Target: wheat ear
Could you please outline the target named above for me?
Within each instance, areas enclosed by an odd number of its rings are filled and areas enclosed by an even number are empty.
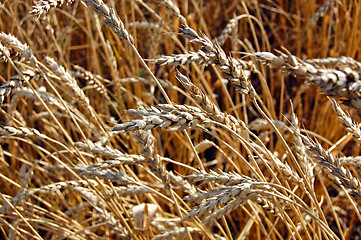
[[[336,157],[332,156],[329,152],[325,151],[320,144],[315,142],[307,136],[301,135],[303,141],[309,152],[311,157],[319,164],[330,174],[336,177],[338,183],[351,191],[351,195],[357,199],[361,199],[361,184],[357,178],[353,177],[350,171],[341,165],[340,160]]]

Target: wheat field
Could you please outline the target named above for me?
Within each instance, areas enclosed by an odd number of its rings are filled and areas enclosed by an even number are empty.
[[[359,124],[361,113],[361,61],[361,1],[331,0],[247,0],[123,0],[119,1],[109,0],[1,0],[0,8],[0,239],[190,239],[235,240],[250,239],[361,239],[361,159],[360,155],[361,131]]]

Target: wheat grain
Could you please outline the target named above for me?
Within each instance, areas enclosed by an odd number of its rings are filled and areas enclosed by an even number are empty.
[[[75,95],[76,99],[77,99],[87,106],[89,106],[89,100],[85,95],[83,91],[80,88],[76,81],[71,75],[63,66],[58,65],[54,59],[46,56],[46,60],[48,64],[51,68],[54,73],[61,79],[63,84]]]
[[[359,73],[349,68],[345,68],[341,70],[326,69],[318,70],[316,74],[314,74],[308,78],[308,81],[321,87],[321,90],[325,92],[328,95],[333,97],[342,98],[342,102],[347,105],[356,109],[361,109],[361,83]]]
[[[222,113],[216,105],[196,86],[185,76],[178,72],[177,77],[177,78],[187,90],[191,95],[195,101],[199,104],[204,111],[207,112],[211,119],[212,119],[226,125],[227,126],[231,127],[231,129],[238,133],[239,133],[246,128],[244,122],[240,121],[239,121],[233,116],[228,114]]]
[[[0,43],[0,61],[4,61],[3,62],[7,61],[7,60],[10,56],[10,51],[6,48]]]
[[[316,162],[320,164],[327,172],[336,177],[339,183],[351,191],[351,195],[357,199],[361,199],[361,184],[357,178],[353,177],[350,171],[341,165],[339,159],[336,157],[332,156],[329,152],[325,151],[319,143],[316,143],[307,136],[301,135],[302,139],[310,154]]]
[[[96,90],[104,96],[108,98],[109,100],[109,96],[107,95],[107,91],[105,87],[102,82],[106,81],[101,76],[93,74],[90,72],[79,66],[75,65],[74,68],[76,71],[72,73],[72,76],[85,79],[86,80],[87,80],[90,85],[93,85]]]
[[[8,48],[4,46],[0,43],[0,62],[7,62],[10,58],[11,60],[12,61],[21,62],[25,60],[25,58],[23,57],[18,53],[12,49],[10,48],[9,50]]]
[[[191,41],[201,46],[202,48],[201,50],[205,52],[208,57],[218,65],[220,69],[228,80],[232,83],[236,90],[244,94],[252,93],[249,96],[253,98],[255,96],[255,92],[249,81],[249,78],[251,73],[250,69],[254,66],[249,66],[247,63],[240,60],[235,60],[227,57],[223,50],[217,44],[215,45],[206,37],[200,37],[197,32],[192,29],[188,27],[184,26],[180,31],[183,36],[187,38]],[[244,67],[247,66],[247,68]]]
[[[361,84],[359,72],[347,67],[345,67],[339,70],[333,69],[324,69],[318,68],[297,58],[289,53],[282,53],[278,56],[268,52],[258,52],[250,55],[256,56],[268,64],[281,69],[287,71],[300,77],[306,77],[307,82],[320,86],[322,91],[329,96],[340,98],[342,98],[344,104],[357,109],[361,109]]]
[[[133,39],[126,29],[122,21],[117,17],[115,12],[113,8],[109,8],[102,0],[83,0],[86,4],[90,5],[95,11],[103,17],[103,20],[105,24],[112,28],[113,31],[120,37],[124,39],[129,43],[133,43]]]
[[[155,29],[161,28],[161,25],[156,23],[150,22],[146,22],[134,21],[136,22],[131,22],[126,24],[126,25],[128,28],[132,28],[134,26],[138,28]]]
[[[165,0],[161,2],[166,5],[166,7],[174,13],[176,17],[180,20],[181,24],[186,25],[187,25],[187,21],[183,15],[181,15],[180,10],[174,3],[172,0]]]
[[[101,178],[102,179],[108,180],[114,183],[121,185],[125,185],[136,182],[135,180],[131,178],[126,176],[124,173],[119,170],[117,172],[106,169],[100,170],[97,168],[91,167],[79,166],[73,169],[81,176],[86,176],[91,179],[97,177]]]
[[[340,157],[339,160],[342,165],[350,165],[350,166],[354,165],[358,166],[356,165],[361,165],[361,156],[357,156],[355,157]]]
[[[37,80],[39,77],[39,75],[35,72],[29,69],[29,70],[22,71],[22,73],[17,75],[12,76],[10,81],[8,81],[0,85],[0,104],[4,102],[5,99],[11,92],[20,87],[23,85],[24,81]]]
[[[151,59],[153,63],[169,66],[173,66],[171,67],[175,68],[181,65],[188,65],[192,63],[193,62],[197,64],[198,65],[208,66],[211,62],[210,58],[202,51],[197,51],[199,52],[190,52],[186,54],[180,54],[169,56],[160,56],[155,59]]]
[[[259,204],[266,209],[271,213],[277,213],[277,210],[271,200],[270,196],[279,193],[272,188],[265,185],[253,179],[246,179],[246,181],[242,183],[234,185],[230,187],[223,187],[201,195],[197,197],[197,200],[207,198],[207,201],[204,203],[191,210],[188,214],[183,220],[184,221],[195,216],[201,217],[207,214],[207,213],[224,204],[225,205],[221,209],[210,214],[203,222],[206,223],[212,220],[216,220],[230,213],[235,209],[242,205],[246,204],[248,199]],[[278,201],[282,201],[280,198]]]
[[[167,174],[173,187],[173,189],[180,189],[184,190],[187,194],[192,195],[196,193],[196,191],[197,191],[195,186],[191,184],[187,181],[180,175],[176,175],[171,171],[167,171]]]
[[[318,69],[312,65],[301,60],[287,51],[285,52],[287,53],[278,52],[280,56],[276,56],[275,54],[268,52],[256,52],[251,54],[247,53],[247,55],[251,55],[256,57],[273,67],[283,69],[281,70],[287,71],[298,76],[312,75],[316,73]]]
[[[240,15],[242,16],[237,16],[233,18],[227,23],[226,27],[222,30],[221,34],[217,37],[217,41],[220,46],[224,45],[224,44],[231,34],[233,34],[236,30],[237,32],[238,24],[239,20],[243,18],[244,16]]]
[[[230,186],[239,184],[247,182],[252,182],[255,180],[246,176],[242,176],[236,173],[226,173],[222,172],[219,174],[213,171],[208,172],[200,171],[202,172],[191,174],[193,175],[188,175],[187,178],[188,179],[194,182],[201,181],[203,182],[203,184],[210,182],[215,182],[226,186]]]
[[[13,205],[17,205],[26,198],[31,195],[39,192],[43,192],[47,193],[52,192],[59,190],[63,188],[73,188],[78,186],[92,184],[92,185],[96,185],[97,183],[91,180],[77,180],[79,181],[74,181],[58,182],[40,187],[41,188],[37,188],[29,189],[24,192],[20,193],[16,196],[11,199],[11,204]],[[4,204],[0,209],[0,213],[3,213],[9,210],[9,206],[8,204]]]
[[[306,151],[307,149],[303,141],[302,140],[302,136],[301,131],[299,127],[299,121],[297,117],[293,112],[291,115],[291,121],[293,125],[294,130],[293,133],[295,137],[294,142],[295,143],[297,156],[299,160],[300,165],[305,171],[305,173],[309,181],[314,181],[314,166],[312,162],[307,159],[307,155]]]
[[[340,1],[341,0],[327,0],[318,10],[313,16],[308,24],[308,26],[315,24],[320,18],[324,17],[327,12],[331,9],[335,7],[331,7],[336,4],[336,2],[342,5]]]
[[[151,189],[139,186],[133,186],[129,185],[125,187],[114,187],[114,188],[116,192],[119,196],[127,196],[138,195],[146,193],[152,193],[155,191]]]
[[[129,83],[139,83],[151,85],[152,82],[148,79],[141,77],[129,77],[125,78],[119,78],[117,81],[122,84]],[[162,87],[166,88],[175,89],[173,90],[178,90],[178,89],[173,83],[168,80],[160,79],[158,79]]]
[[[130,114],[133,114],[133,118],[140,116],[143,119],[136,119],[129,122],[119,124],[112,129],[112,131],[124,131],[126,132],[134,130],[148,130],[154,128],[167,128],[171,130],[175,129],[179,130],[195,128],[199,124],[203,124],[207,125],[209,121],[205,115],[201,110],[197,108],[192,106],[182,105],[177,105],[161,104],[150,109],[140,108],[126,111]]]
[[[93,154],[101,158],[109,158],[109,160],[104,160],[103,162],[94,164],[94,167],[102,169],[121,166],[122,165],[133,165],[140,164],[146,162],[145,156],[135,154],[131,154],[123,153],[118,150],[108,146],[102,146],[100,142],[94,143],[90,141],[85,142],[87,143],[81,142],[76,142],[77,149],[90,151]],[[160,156],[159,156],[162,161],[167,161],[170,159]]]
[[[159,240],[170,239],[176,237],[180,238],[180,237],[184,236],[187,232],[193,233],[197,233],[201,232],[201,230],[196,228],[188,227],[186,229],[184,228],[178,228],[174,230],[166,232],[167,233],[157,235],[151,240]]]
[[[15,52],[13,53],[17,56],[22,57],[29,61],[33,64],[35,65],[36,61],[36,59],[28,45],[26,44],[21,43],[16,37],[10,34],[7,34],[3,32],[0,32],[0,41],[3,46],[7,48],[10,52]]]
[[[4,126],[0,126],[0,136],[11,136],[28,137],[32,137],[43,138],[43,139],[47,138],[47,136],[43,134],[42,134],[36,129],[29,128],[25,127],[20,127]]]
[[[26,87],[20,87],[22,88],[15,89],[14,92],[12,100],[10,103],[9,111],[10,115],[12,111],[15,110],[17,103],[20,98],[25,97],[29,98],[33,100],[37,100],[37,97],[32,90]],[[36,90],[36,91],[44,102],[48,105],[51,106],[56,107],[64,112],[66,109],[55,96],[46,91],[45,87],[40,87],[40,88]],[[71,108],[70,105],[67,105],[68,108]],[[74,110],[76,109],[71,109]]]
[[[216,192],[216,197],[213,198],[207,201],[206,203],[202,204],[189,212],[187,216],[183,218],[183,221],[192,218],[196,216],[202,217],[204,215],[208,212],[213,210],[219,206],[226,203],[231,199],[234,197],[239,196],[242,192],[246,192],[251,186],[248,182],[243,184],[238,185],[240,186],[234,186],[226,188],[224,188],[220,191]],[[245,200],[246,202],[247,198],[243,198],[243,195],[241,199]]]
[[[321,67],[341,67],[339,68],[345,67],[349,67],[355,70],[360,70],[361,68],[361,63],[350,57],[341,56],[341,57],[334,58],[328,57],[329,58],[313,59],[309,59],[304,61],[313,65],[317,65]]]
[[[295,6],[289,1],[274,3],[270,1],[190,1],[128,1],[83,0],[62,9],[57,7],[71,4],[72,0],[55,0],[21,1],[8,0],[0,4],[0,82],[0,99],[4,102],[0,109],[0,167],[1,189],[0,227],[3,235],[11,239],[149,239],[264,239],[347,239],[359,235],[360,210],[349,195],[360,198],[360,178],[357,172],[360,165],[359,149],[350,137],[359,142],[361,137],[356,115],[360,108],[360,77],[359,16],[360,2],[313,1]],[[320,86],[321,92],[355,108],[349,115],[334,101],[333,110],[307,86]],[[306,138],[305,133],[333,146],[332,151],[345,157],[334,157],[314,141]],[[315,6],[322,6],[314,17],[326,16],[321,22],[316,19],[305,28],[314,13],[310,9]],[[348,132],[345,137],[341,124],[331,125],[336,115]],[[267,64],[292,76],[267,69]],[[326,169],[328,177],[319,173],[318,167]],[[101,16],[83,10],[86,5]],[[110,28],[102,28],[100,19]],[[223,44],[232,35],[231,44]],[[50,61],[44,56],[58,56]]]
[[[142,150],[142,155],[144,156],[153,172],[161,179],[164,184],[169,185],[170,180],[168,172],[166,171],[162,161],[161,160],[156,150],[154,145],[155,139],[154,137],[149,130],[147,131],[137,132],[134,134],[134,138],[136,139],[138,144],[141,146]]]
[[[359,144],[361,144],[361,131],[360,129],[352,120],[341,108],[337,103],[336,101],[331,99],[332,104],[332,108],[333,108],[337,115],[337,117],[342,123],[346,131],[352,134],[354,140]]]
[[[37,1],[36,1],[35,5],[31,11],[30,14],[35,15],[39,17],[47,13],[48,13],[49,10],[53,8],[59,7],[65,3],[69,4],[73,4],[71,3],[75,0],[39,0]]]
[[[16,108],[18,101],[21,97],[25,97],[37,101],[39,96],[43,102],[47,104],[47,106],[52,106],[58,108],[62,113],[53,113],[63,117],[68,117],[70,116],[63,112],[66,112],[68,108],[73,114],[74,112],[76,119],[78,119],[80,123],[94,130],[97,129],[94,124],[89,121],[79,110],[69,103],[67,102],[62,103],[57,97],[50,93],[46,91],[45,87],[41,87],[35,91],[28,89],[30,88],[22,87],[14,90],[14,95],[10,104],[8,112],[9,112],[9,115],[12,115]],[[42,115],[44,116],[48,116],[51,114],[48,112],[43,112]],[[33,119],[38,117],[36,116],[31,116],[29,120]],[[10,123],[11,119],[7,122]]]

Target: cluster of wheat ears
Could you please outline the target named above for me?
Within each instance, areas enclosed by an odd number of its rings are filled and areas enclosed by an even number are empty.
[[[361,239],[361,193],[360,158],[361,130],[357,122],[361,113],[361,63],[356,60],[361,57],[361,0],[332,0],[323,1],[309,0],[292,1],[276,0],[263,1],[141,0],[48,0],[28,1],[6,0],[0,2],[0,151],[0,239],[238,239]]]

